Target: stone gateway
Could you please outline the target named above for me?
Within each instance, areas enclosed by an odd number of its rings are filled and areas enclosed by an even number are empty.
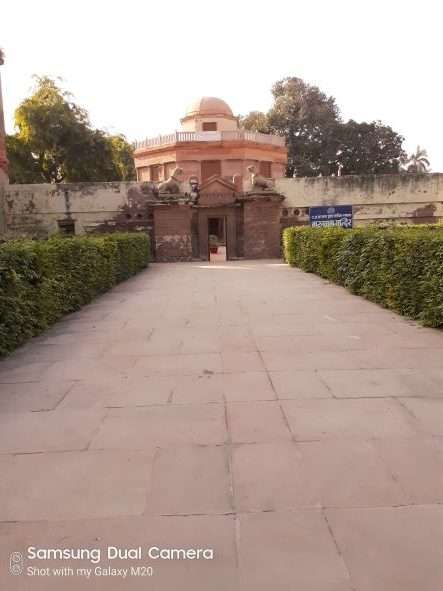
[[[287,152],[283,138],[268,134],[254,133],[240,129],[238,120],[224,101],[214,97],[203,97],[191,105],[182,119],[182,131],[138,142],[135,152],[135,163],[138,180],[142,182],[159,182],[158,199],[152,200],[153,233],[156,259],[160,261],[211,260],[225,260],[241,258],[264,258],[280,256],[280,233],[279,222],[282,197],[274,191],[272,177],[284,176]],[[180,186],[177,170],[183,177]]]

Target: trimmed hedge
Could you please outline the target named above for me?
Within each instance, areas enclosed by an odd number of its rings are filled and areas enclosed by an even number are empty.
[[[119,282],[133,275],[148,265],[150,253],[149,239],[147,235],[134,233],[115,233],[103,235],[80,237],[56,237],[45,241],[15,240],[0,245],[0,356],[8,353],[49,326],[65,314],[77,310],[97,295],[106,291]]]
[[[308,272],[316,273],[347,288],[352,292],[418,321],[427,326],[437,327],[443,325],[443,226],[420,226],[394,227],[387,229],[365,227],[348,230],[337,228],[326,228],[292,227],[285,230],[283,236],[284,255],[287,262]]]

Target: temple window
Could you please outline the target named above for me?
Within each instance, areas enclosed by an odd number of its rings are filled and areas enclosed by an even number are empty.
[[[215,122],[203,122],[202,125],[202,130],[205,131],[217,131],[217,123]]]
[[[149,181],[149,167],[141,167],[137,169],[137,180],[140,182]]]
[[[259,170],[260,174],[266,178],[271,178],[272,176],[271,168],[272,162],[268,161],[261,161],[259,165]]]
[[[160,166],[158,165],[152,165],[150,168],[150,173],[151,177],[150,180],[153,181],[159,181],[160,179]]]
[[[221,160],[210,160],[206,161],[201,161],[201,171],[202,181],[206,180],[212,176],[221,176]]]

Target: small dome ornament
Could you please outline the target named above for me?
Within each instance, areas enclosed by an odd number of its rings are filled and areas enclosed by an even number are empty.
[[[219,117],[234,118],[232,110],[224,100],[216,97],[201,97],[193,102],[187,109],[184,118],[207,117]]]

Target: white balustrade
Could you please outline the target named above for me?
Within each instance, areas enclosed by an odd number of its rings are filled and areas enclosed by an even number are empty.
[[[285,146],[285,141],[284,137],[275,135],[252,132],[245,130],[232,130],[230,131],[202,131],[198,132],[192,131],[178,131],[172,134],[162,135],[152,138],[147,138],[134,144],[135,149],[146,149],[178,143],[185,142],[203,142],[226,141],[242,141],[242,140],[279,146]]]

